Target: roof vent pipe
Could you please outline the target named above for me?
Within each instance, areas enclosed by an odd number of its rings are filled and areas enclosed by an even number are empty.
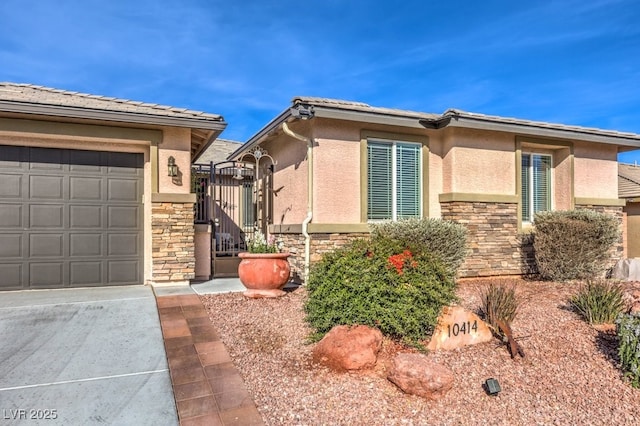
[[[308,226],[312,219],[313,215],[313,144],[311,139],[298,134],[292,131],[288,126],[286,122],[282,122],[282,128],[285,134],[299,141],[307,143],[308,182],[307,215],[302,224],[302,233],[305,239],[304,262],[304,284],[306,285],[308,282],[310,266],[310,236],[308,232]]]

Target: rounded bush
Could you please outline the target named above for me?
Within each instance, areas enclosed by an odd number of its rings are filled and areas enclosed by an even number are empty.
[[[305,304],[306,320],[316,332],[311,339],[318,340],[334,326],[359,324],[377,327],[385,335],[412,343],[417,343],[431,334],[435,326],[442,307],[455,300],[455,282],[439,260],[428,253],[415,251],[412,246],[407,246],[396,240],[380,237],[370,240],[356,240],[328,254],[312,268],[308,284],[308,298]]]
[[[610,251],[620,234],[618,221],[615,217],[589,210],[543,212],[536,214],[534,221],[534,249],[537,268],[541,278],[548,280],[563,281],[594,278],[605,270],[607,261],[611,258]]]
[[[467,230],[463,225],[450,221],[432,218],[411,218],[398,221],[383,222],[371,224],[372,239],[389,239],[398,241],[402,246],[412,246],[414,250],[431,254],[440,260],[449,273],[454,277],[467,254]]]

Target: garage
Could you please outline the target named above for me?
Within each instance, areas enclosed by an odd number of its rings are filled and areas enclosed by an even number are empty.
[[[0,251],[0,290],[7,290],[143,284],[143,201],[144,159],[141,153],[130,153],[2,145],[0,140]]]

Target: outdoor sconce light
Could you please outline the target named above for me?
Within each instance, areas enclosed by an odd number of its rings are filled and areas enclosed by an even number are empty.
[[[486,393],[491,396],[496,396],[500,391],[501,393],[501,388],[497,380],[492,378],[488,378],[483,385],[484,388]]]
[[[177,177],[178,175],[178,167],[176,164],[175,159],[172,155],[168,159],[168,176],[171,177]]]

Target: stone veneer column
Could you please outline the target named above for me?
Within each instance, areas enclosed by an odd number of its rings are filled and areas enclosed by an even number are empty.
[[[159,202],[152,202],[152,281],[156,283],[177,283],[184,284],[195,277],[194,219],[193,208],[193,203]]]
[[[463,225],[468,229],[468,242],[469,252],[459,271],[459,277],[495,276],[500,275],[518,275],[530,273],[535,266],[535,261],[529,235],[518,233],[517,203],[481,202],[453,201],[449,202],[441,202],[442,219],[454,221]]]

